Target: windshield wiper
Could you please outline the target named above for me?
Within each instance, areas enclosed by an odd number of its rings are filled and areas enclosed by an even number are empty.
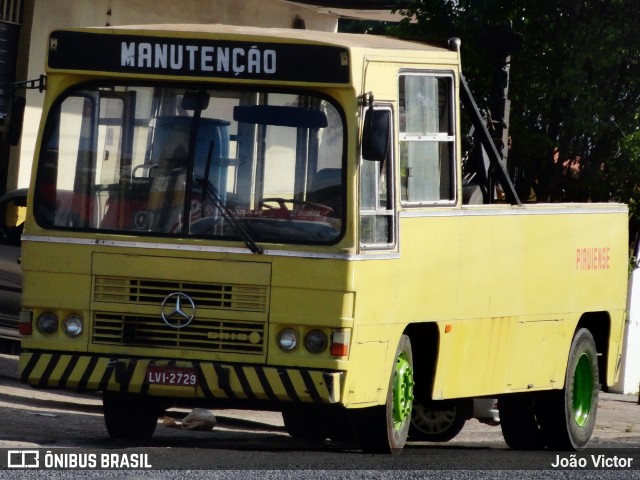
[[[221,200],[214,185],[208,180],[212,164],[214,143],[210,142],[205,165],[204,177],[195,177],[193,172],[196,148],[199,130],[199,124],[201,117],[202,110],[208,107],[209,101],[209,96],[203,88],[196,92],[188,92],[184,97],[188,99],[193,111],[193,122],[191,126],[191,130],[189,142],[189,164],[187,189],[192,179],[201,184],[203,191],[207,193],[216,207],[252,252],[262,254],[264,249],[258,246],[251,236],[243,226]],[[189,218],[189,202],[185,202],[185,218]],[[202,207],[204,213],[204,201]]]
[[[238,220],[232,212],[231,212],[220,198],[215,188],[208,179],[199,177],[195,179],[202,187],[216,207],[240,237],[248,248],[254,253],[262,254],[264,251],[253,239],[246,229]]]

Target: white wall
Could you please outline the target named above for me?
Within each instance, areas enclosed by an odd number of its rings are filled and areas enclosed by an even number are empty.
[[[628,304],[628,317],[625,325],[621,365],[621,371],[618,383],[612,389],[614,392],[626,394],[638,394],[640,387],[640,269],[637,263],[631,275],[628,289],[629,293]]]
[[[326,31],[337,31],[337,16],[280,0],[57,0],[33,0],[33,14],[32,25],[25,25],[25,29],[30,31],[29,57],[26,76],[17,80],[37,78],[44,70],[46,48],[49,34],[52,30],[71,27],[163,23],[223,23],[237,25],[277,27],[291,27],[296,16],[303,19],[307,29]],[[10,173],[7,188],[28,186],[44,95],[36,91],[28,91],[24,127],[21,145],[18,151],[12,153]]]

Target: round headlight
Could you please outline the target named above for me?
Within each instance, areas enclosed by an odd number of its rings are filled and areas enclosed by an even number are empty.
[[[326,348],[328,344],[328,339],[325,333],[320,330],[312,330],[306,334],[304,341],[306,349],[310,352],[316,354],[323,352]]]
[[[288,328],[283,330],[278,334],[277,341],[279,347],[284,351],[289,352],[294,351],[298,347],[299,341],[299,337],[297,332],[290,328]]]
[[[58,318],[54,313],[50,312],[44,312],[40,314],[36,322],[38,330],[43,334],[52,334],[57,330],[58,326]]]
[[[64,319],[63,325],[64,333],[70,337],[74,337],[78,336],[82,333],[83,329],[83,323],[82,319],[79,315],[75,314],[71,314]]]

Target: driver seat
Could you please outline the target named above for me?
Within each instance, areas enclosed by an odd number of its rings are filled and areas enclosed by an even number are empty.
[[[342,168],[326,168],[317,172],[312,179],[311,183],[311,187],[307,195],[307,201],[316,203],[330,207],[333,211],[332,216],[338,217],[342,217],[342,206],[343,202],[342,193]]]
[[[183,212],[186,182],[186,173],[188,158],[189,130],[165,121],[156,126],[155,139],[154,158],[159,160],[157,168],[151,170],[151,185],[149,197],[149,223],[150,231],[165,233],[175,232],[180,226]]]

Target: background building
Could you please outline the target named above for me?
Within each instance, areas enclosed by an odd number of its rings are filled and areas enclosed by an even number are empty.
[[[336,32],[338,24],[338,14],[313,6],[280,0],[141,0],[0,0],[0,120],[6,117],[12,94],[12,82],[38,78],[44,71],[46,48],[49,33],[54,29],[71,27],[166,23],[224,23],[238,25],[276,27],[295,27]],[[26,93],[26,112],[21,143],[9,152],[5,149],[0,160],[0,192],[28,185],[42,107],[43,93],[29,89]]]

